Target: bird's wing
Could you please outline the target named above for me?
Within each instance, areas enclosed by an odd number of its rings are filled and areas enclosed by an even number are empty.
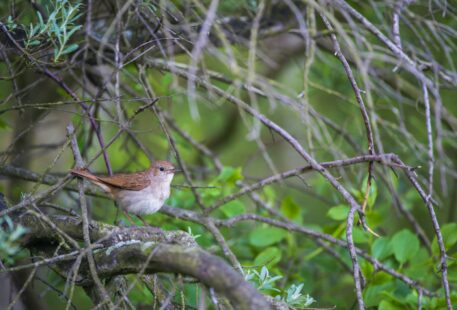
[[[149,177],[146,173],[142,172],[136,172],[138,173],[124,174],[117,174],[113,176],[97,177],[99,181],[108,185],[121,189],[127,190],[138,191],[143,189],[147,187],[150,183]]]

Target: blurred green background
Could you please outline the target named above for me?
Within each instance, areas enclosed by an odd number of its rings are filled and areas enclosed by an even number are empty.
[[[365,127],[351,86],[340,62],[316,37],[316,48],[305,83],[305,66],[310,57],[297,31],[296,17],[288,5],[266,0],[261,31],[278,21],[292,21],[288,29],[270,36],[260,34],[255,61],[249,64],[251,24],[244,25],[245,41],[230,42],[229,47],[214,43],[220,39],[216,30],[198,61],[201,77],[230,94],[246,102],[285,129],[319,162],[348,158],[367,153]],[[125,118],[134,114],[148,95],[139,77],[143,69],[154,96],[160,98],[157,104],[181,130],[212,151],[223,163],[223,171],[217,171],[212,160],[200,152],[174,130],[170,131],[182,160],[190,170],[194,185],[205,187],[197,190],[206,206],[238,190],[237,181],[253,183],[271,175],[308,164],[287,142],[221,96],[197,86],[195,103],[200,117],[192,116],[187,80],[168,70],[144,64],[163,57],[157,49],[134,60],[128,53],[139,43],[124,33],[121,48],[125,61],[120,73],[120,101]],[[101,150],[87,116],[56,83],[40,73],[39,66],[6,49],[0,65],[0,75],[4,77],[20,72],[16,79],[0,78],[0,165],[18,166],[34,172],[64,176],[74,165],[71,151],[66,143],[66,125],[72,121],[77,129],[78,143],[86,160],[92,159]],[[308,294],[316,300],[310,307],[352,309],[356,303],[352,274],[344,266],[352,266],[346,249],[330,245],[343,261],[338,261],[309,237],[258,222],[242,222],[220,231],[253,283],[265,293],[282,298],[298,308],[304,307],[306,300],[287,300],[289,291],[301,285],[302,298]],[[361,59],[362,66],[352,66],[370,116],[377,152],[396,153],[405,164],[416,168],[421,184],[426,188],[428,165],[426,126],[421,86],[404,68],[394,69],[400,63],[379,41],[351,19],[337,12],[332,15],[339,22],[336,33],[348,57]],[[366,217],[368,225],[382,237],[378,238],[356,225],[354,235],[355,244],[389,267],[418,281],[425,287],[438,293],[436,297],[423,296],[423,309],[441,309],[445,306],[438,267],[439,253],[430,216],[421,198],[401,170],[375,164],[373,184],[369,196]],[[344,239],[348,206],[326,179],[313,171],[263,188],[257,192],[267,205],[300,226]],[[432,109],[432,123],[435,142],[435,189],[436,211],[448,251],[449,277],[454,303],[457,280],[456,255],[456,128],[455,83],[444,81],[431,69],[423,72],[439,85],[444,109],[441,121],[443,153],[438,152],[434,99]],[[444,68],[455,78],[455,4],[449,3],[444,17],[443,8],[434,2],[417,1],[403,10],[401,36],[405,53]],[[132,172],[147,168],[151,159],[167,159],[178,162],[154,112],[148,109],[137,116],[128,127],[135,139],[125,131],[106,149],[114,172]],[[117,112],[112,69],[112,55],[96,68],[107,80],[107,90],[93,102],[99,88],[85,74],[80,64],[88,59],[76,51],[63,55],[59,64],[49,65],[95,112],[106,143],[122,128]],[[364,299],[369,309],[417,309],[418,292],[392,276],[379,272],[363,258],[359,260],[365,279]],[[221,256],[222,252],[211,234],[200,225],[157,214],[147,216],[147,222],[164,229],[191,231],[202,248]],[[347,1],[389,36],[393,2],[375,1]],[[367,163],[330,170],[362,205],[366,186]],[[48,186],[0,175],[0,189],[14,205],[26,194],[34,194]],[[208,9],[210,1],[194,2],[162,1],[176,15],[182,14],[181,24],[201,25],[206,15],[199,8],[199,4]],[[252,22],[260,5],[260,1],[222,1],[217,11],[219,19],[244,17]],[[224,220],[247,212],[272,217],[246,195],[225,205],[210,215]],[[92,220],[129,225],[110,200],[90,197]],[[75,24],[84,26],[70,39],[81,51],[86,43],[93,58],[101,42],[83,36],[87,3],[82,3]],[[189,187],[175,186],[167,205],[201,212]],[[41,282],[35,280],[33,289],[47,308],[61,308],[67,301]],[[27,1],[15,1],[17,15],[13,19],[18,26],[38,23],[37,15]],[[112,18],[119,9],[106,0],[108,18],[94,8],[94,31],[103,34]],[[429,250],[396,206],[392,193],[423,229],[431,242]],[[174,298],[179,303],[182,297],[189,306],[197,307],[200,286],[188,282]],[[52,201],[56,204],[79,213],[78,194],[62,190]],[[143,284],[138,284],[129,296],[134,307],[150,305],[153,297]],[[248,82],[254,71],[254,84],[266,93],[286,95],[294,106],[237,87]],[[66,282],[50,269],[41,269],[38,276],[62,290]],[[139,32],[133,4],[124,17],[125,31]],[[82,289],[77,288],[73,302],[80,309],[91,308],[91,302]],[[190,53],[178,52],[169,61],[189,66],[193,64]],[[5,25],[12,11],[13,1],[0,3],[0,17]],[[107,174],[105,163],[101,155],[90,166],[91,172]],[[164,6],[152,1],[140,1],[142,11],[152,6],[160,17]],[[182,37],[196,42],[199,29],[196,25],[189,33],[183,30]],[[212,70],[232,82],[217,81],[205,75]],[[326,32],[325,28],[315,10],[316,32]],[[176,279],[163,275],[163,283],[167,289]],[[44,7],[53,8],[59,1],[38,1]],[[290,1],[305,13],[306,1]],[[13,261],[24,260],[29,254],[23,249]],[[186,185],[183,176],[176,176],[173,185]],[[138,141],[150,152],[151,157],[140,148]],[[55,102],[44,107],[32,106]]]

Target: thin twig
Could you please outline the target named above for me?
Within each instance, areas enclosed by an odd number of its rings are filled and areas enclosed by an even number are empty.
[[[244,186],[241,190],[225,197],[216,202],[211,206],[207,208],[207,212],[211,212],[223,205],[245,194],[259,189],[276,182],[314,170],[311,165],[307,165],[307,166],[295,168],[269,177],[253,184]],[[390,158],[394,154],[380,154],[378,155],[364,155],[351,158],[320,163],[321,166],[327,168],[343,167],[368,162],[377,162],[383,164],[383,165],[394,166],[406,169],[411,169],[406,166],[402,167],[402,166],[391,162]]]
[[[89,226],[90,222],[87,208],[87,204],[86,197],[84,191],[83,179],[78,180],[80,200],[81,212],[83,229],[84,241],[87,249],[89,249],[87,253],[87,258],[89,265],[90,272],[94,281],[96,285],[97,292],[102,302],[103,303],[107,302],[110,309],[114,309],[114,305],[111,300],[97,273],[96,265],[92,251],[92,247],[90,237]],[[71,141],[71,146],[73,153],[75,161],[75,168],[81,168],[85,166],[79,150],[79,148],[76,139],[76,134],[73,126],[70,122],[67,127],[68,136],[70,137]]]
[[[215,19],[217,10],[219,4],[219,0],[211,0],[211,2],[207,12],[205,20],[202,26],[197,39],[192,50],[192,53],[190,57],[191,61],[189,72],[190,79],[188,79],[187,84],[188,93],[189,99],[189,103],[191,111],[192,116],[195,118],[199,117],[198,111],[196,106],[195,97],[195,80],[191,77],[194,77],[197,70],[197,66],[203,50],[207,43],[210,30]]]

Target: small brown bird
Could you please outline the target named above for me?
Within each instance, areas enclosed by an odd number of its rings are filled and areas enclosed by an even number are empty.
[[[165,201],[170,195],[170,184],[177,169],[168,161],[155,161],[147,171],[125,174],[116,174],[112,176],[95,176],[87,170],[81,169],[75,169],[71,170],[71,174],[85,178],[102,188],[106,192],[110,193],[113,198],[124,212],[129,220],[133,222],[127,212],[134,214],[141,219],[144,224],[148,225],[140,215],[151,214],[157,212],[163,205]]]

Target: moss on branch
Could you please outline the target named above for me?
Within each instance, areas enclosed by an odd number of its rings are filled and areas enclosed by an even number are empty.
[[[152,227],[119,227],[92,221],[90,228],[90,237],[92,242],[104,246],[93,251],[98,275],[102,279],[110,279],[116,276],[128,274],[177,273],[193,277],[206,286],[212,288],[218,293],[228,299],[235,309],[270,309],[270,304],[265,297],[261,294],[224,260],[201,249],[190,235],[181,231],[165,231]],[[71,238],[78,242],[83,240],[82,224],[79,218],[57,215],[49,216],[50,221],[46,222],[29,212],[17,216],[16,221],[29,228],[22,245],[38,251],[48,257],[55,255],[55,247],[61,240]],[[90,286],[92,280],[86,260],[83,260],[80,270],[80,275],[77,285]],[[66,260],[58,263],[59,269],[66,275],[72,267],[74,260]],[[63,233],[67,234],[65,238],[61,238]]]

